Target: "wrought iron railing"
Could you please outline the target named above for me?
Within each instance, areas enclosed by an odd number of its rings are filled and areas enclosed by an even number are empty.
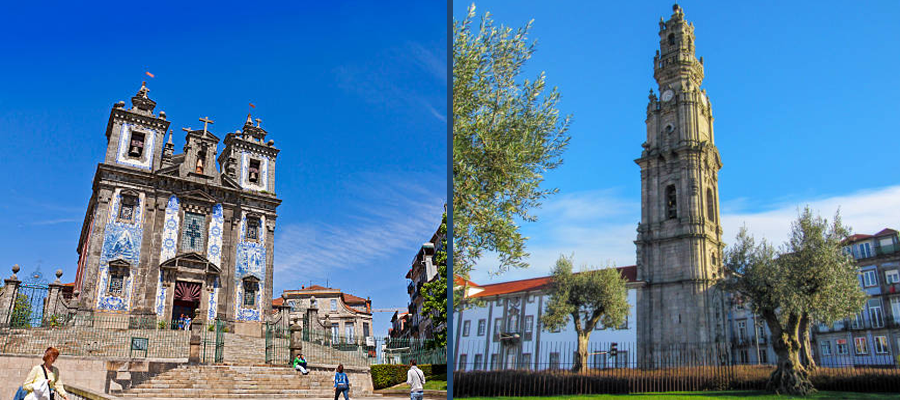
[[[94,315],[74,315],[50,316],[37,319],[15,319],[8,325],[0,328],[0,352],[10,354],[41,354],[49,347],[56,347],[62,354],[70,355],[106,357],[139,357],[181,359],[189,356],[190,331],[173,329],[170,325],[151,317],[138,317],[127,315]]]

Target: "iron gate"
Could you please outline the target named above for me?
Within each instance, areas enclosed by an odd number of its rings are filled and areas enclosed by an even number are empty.
[[[11,302],[7,315],[10,315],[9,326],[20,328],[43,326],[45,305],[48,300],[49,290],[49,286],[38,267],[24,279],[22,283],[17,288],[15,301]]]
[[[215,320],[207,323],[203,330],[201,363],[207,364],[216,363],[222,363],[224,360],[224,344],[225,320]]]
[[[267,322],[265,326],[265,360],[266,364],[285,365],[290,363],[290,337],[289,332],[285,327],[280,324],[275,324]]]

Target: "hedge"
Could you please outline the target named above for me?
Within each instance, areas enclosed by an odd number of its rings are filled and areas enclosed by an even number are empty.
[[[381,364],[377,365],[372,365],[370,369],[374,388],[376,390],[394,386],[401,383],[405,383],[407,379],[407,372],[410,366],[399,364]],[[447,364],[425,364],[417,366],[423,371],[426,378],[436,375],[447,374]]]
[[[554,370],[454,371],[454,397],[537,396],[569,395],[607,393],[631,393],[677,391],[730,390],[764,390],[769,377],[774,370],[774,366],[728,366],[724,367],[686,367],[645,370],[628,368],[616,369],[590,370],[582,373]],[[900,368],[820,368],[811,374],[811,381],[817,389],[832,391],[881,392],[900,392]]]

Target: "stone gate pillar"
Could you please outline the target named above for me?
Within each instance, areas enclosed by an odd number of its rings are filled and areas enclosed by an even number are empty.
[[[62,289],[64,285],[61,283],[60,279],[63,273],[61,269],[56,270],[56,280],[48,285],[48,294],[45,300],[43,312],[43,318],[46,320],[55,315],[59,315],[65,313],[67,309],[62,297]]]
[[[16,274],[20,269],[17,264],[12,267],[13,274],[9,278],[4,280],[4,285],[2,291],[0,291],[0,325],[7,325],[12,321],[10,321],[14,307],[15,301],[17,297],[19,286],[22,283],[18,279]]]
[[[295,323],[290,325],[290,360],[292,363],[298,354],[302,353],[302,335],[303,327],[299,323]]]

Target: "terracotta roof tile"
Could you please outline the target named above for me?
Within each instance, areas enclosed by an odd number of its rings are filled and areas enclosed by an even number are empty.
[[[846,242],[854,242],[866,239],[868,239],[873,237],[872,235],[862,234],[856,234],[849,236],[843,241]]]
[[[549,284],[552,278],[551,276],[541,277],[493,284],[481,285],[480,287],[484,290],[469,297],[475,298],[484,297],[521,292],[544,289]],[[626,266],[617,268],[623,276],[630,282],[636,282],[636,266]]]
[[[334,290],[336,289],[321,286],[319,285],[313,285],[301,290]]]
[[[364,304],[366,303],[366,299],[350,294],[342,293],[343,299],[343,301],[347,304]]]
[[[454,284],[458,286],[462,286],[477,287],[480,286],[471,281],[461,277],[457,275],[454,275]]]
[[[897,235],[898,231],[889,228],[885,228],[874,235],[873,236],[878,236]]]
[[[280,297],[272,300],[272,302],[273,306],[280,306],[284,304],[284,298]]]

